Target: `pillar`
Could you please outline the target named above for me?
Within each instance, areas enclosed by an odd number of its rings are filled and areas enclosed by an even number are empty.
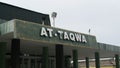
[[[63,49],[63,45],[59,44],[57,44],[55,50],[56,48],[56,68],[63,68],[64,66],[64,56]]]
[[[78,68],[78,51],[77,50],[73,50],[73,68]]]
[[[116,68],[119,68],[119,55],[116,54],[115,57]]]
[[[27,60],[27,67],[30,68],[31,68],[31,60],[33,60],[29,57]]]
[[[38,68],[38,64],[37,60],[39,59],[35,58],[35,68]]]
[[[5,56],[6,44],[5,42],[0,42],[0,68],[5,68]]]
[[[71,68],[71,63],[70,58],[72,57],[68,56],[65,56],[65,68]]]
[[[22,57],[22,68],[25,68],[25,64],[24,57]]]
[[[48,60],[49,62],[48,53],[48,47],[43,47],[42,54],[42,68],[48,68]]]
[[[54,60],[51,60],[51,67],[49,68],[55,68],[55,64],[54,66],[55,63]]]
[[[86,68],[89,68],[89,58],[88,57],[84,58],[86,59]]]
[[[11,68],[20,68],[20,39],[12,39],[11,46]]]
[[[100,68],[100,62],[99,53],[97,52],[95,52],[95,62],[96,68]]]

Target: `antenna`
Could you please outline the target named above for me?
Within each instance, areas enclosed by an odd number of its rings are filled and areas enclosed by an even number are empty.
[[[91,29],[88,30],[89,35],[90,35]]]
[[[51,18],[52,16],[53,20],[53,25],[55,28],[55,19],[57,16],[57,12],[52,12]]]

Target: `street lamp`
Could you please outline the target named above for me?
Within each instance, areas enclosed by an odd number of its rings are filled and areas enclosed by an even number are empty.
[[[55,19],[57,16],[57,12],[52,12],[51,18],[52,16],[53,20],[53,25],[55,28]]]

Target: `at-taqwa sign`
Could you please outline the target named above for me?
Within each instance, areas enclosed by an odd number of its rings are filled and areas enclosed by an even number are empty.
[[[39,33],[40,37],[46,37],[51,38],[56,37],[60,39],[61,40],[66,40],[70,41],[83,43],[87,43],[87,41],[85,35],[78,33],[67,31],[60,30],[56,30],[52,28],[47,28],[49,27],[45,28],[47,27],[41,27],[40,30],[40,35]]]

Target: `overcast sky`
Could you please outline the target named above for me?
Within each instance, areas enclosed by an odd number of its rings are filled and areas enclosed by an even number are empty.
[[[18,6],[24,8],[39,12],[51,15],[52,11],[57,12],[56,24],[55,25],[60,28],[74,31],[82,33],[84,33],[88,34],[88,30],[91,29],[91,35],[95,35],[98,43],[99,42],[120,46],[120,0],[0,0],[2,2]],[[52,23],[52,18],[51,21]]]

